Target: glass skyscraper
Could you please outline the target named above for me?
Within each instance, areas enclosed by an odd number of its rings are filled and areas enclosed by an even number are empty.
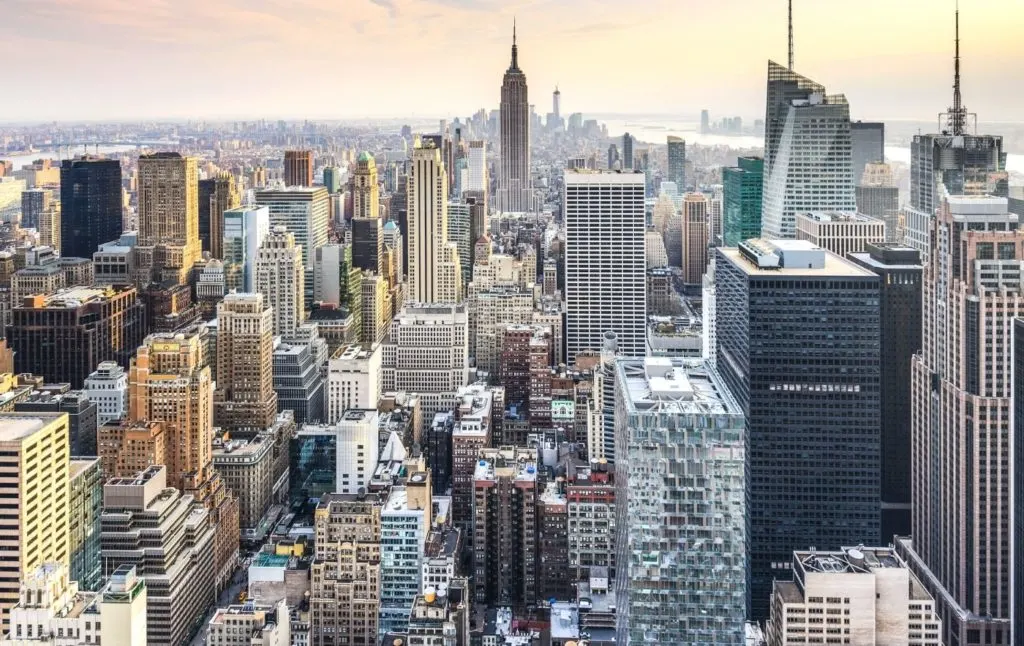
[[[91,258],[101,244],[118,239],[122,232],[122,199],[121,168],[119,160],[82,157],[74,160],[63,160],[61,168],[61,256]]]
[[[736,167],[723,168],[723,242],[725,246],[736,246],[743,240],[759,237],[761,232],[761,223],[764,167],[764,159],[759,157],[740,157]]]

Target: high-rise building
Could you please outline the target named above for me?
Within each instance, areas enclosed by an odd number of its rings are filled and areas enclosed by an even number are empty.
[[[390,322],[392,310],[391,293],[388,287],[388,281],[382,276],[369,273],[364,273],[361,280],[361,294],[359,308],[361,319],[358,336],[361,342],[368,344],[378,344],[383,340]]]
[[[100,460],[96,458],[74,458],[70,460],[69,481],[68,524],[68,547],[71,579],[78,582],[80,589],[90,591],[99,590],[102,582],[100,547],[103,475]]]
[[[899,212],[899,188],[895,185],[891,165],[883,163],[868,163],[862,176],[861,176],[855,189],[857,208],[858,212],[875,218],[884,221],[886,226],[886,241],[891,242],[901,241],[901,233],[904,226],[900,221]]]
[[[572,581],[584,581],[589,578],[592,569],[603,569],[613,580],[616,575],[616,555],[615,542],[617,533],[615,526],[616,519],[614,469],[595,457],[588,466],[578,467],[575,473],[570,471],[567,475],[566,496],[568,511],[567,531],[568,535],[569,575]]]
[[[273,388],[272,366],[274,310],[259,293],[229,293],[217,307],[217,328],[216,351],[217,374],[213,411],[215,425],[229,431],[245,429],[258,431],[270,427],[277,416],[277,394]]]
[[[8,475],[0,484],[0,494],[8,507],[5,511],[9,518],[0,530],[0,559],[6,566],[0,574],[0,618],[4,634],[10,629],[10,610],[19,601],[19,582],[44,563],[60,563],[66,568],[69,564],[69,428],[66,413],[8,413],[0,413],[0,469]]]
[[[674,136],[668,136],[667,141],[668,173],[666,179],[675,183],[679,191],[685,190],[686,143],[684,139]]]
[[[943,623],[942,643],[966,646],[992,642],[1011,643],[1012,571],[1013,486],[1006,470],[1013,461],[1011,414],[1013,403],[1012,319],[1024,313],[1024,296],[1019,278],[1024,232],[1018,230],[1018,216],[1008,213],[1006,198],[978,196],[948,196],[931,224],[932,261],[924,269],[921,352],[913,357],[911,369],[911,539],[897,541],[897,548],[936,600]]]
[[[222,245],[226,289],[247,292],[255,292],[256,258],[263,241],[270,233],[269,209],[263,205],[255,207],[243,207],[226,210],[223,215],[223,227],[224,235]]]
[[[314,167],[312,150],[286,150],[284,160],[284,182],[286,187],[298,186],[305,187],[309,187],[313,186],[313,177]]]
[[[538,600],[537,561],[537,508],[539,495],[537,450],[508,446],[499,448],[485,448],[480,450],[473,478],[474,493],[473,516],[473,550],[475,602],[485,605],[503,603],[530,604]]]
[[[323,185],[332,195],[341,192],[343,184],[342,178],[343,174],[342,169],[336,166],[326,166],[323,170]]]
[[[303,267],[305,267],[305,305],[307,309],[313,304],[313,260],[316,249],[328,243],[330,206],[330,199],[327,190],[322,187],[293,187],[284,189],[268,189],[256,191],[255,203],[269,208],[270,224],[271,230],[279,226],[284,226],[288,232],[294,234],[296,243],[301,246]]]
[[[457,248],[448,241],[448,219],[447,174],[442,163],[439,149],[431,147],[416,148],[413,152],[407,187],[409,219],[407,244],[409,268],[408,290],[410,300],[422,303],[454,303],[459,301],[461,296],[461,271],[459,264]]]
[[[210,253],[211,257],[217,259],[224,259],[225,220],[224,215],[227,210],[239,208],[242,199],[236,186],[234,175],[223,174],[215,178],[198,181],[198,229],[203,251]]]
[[[847,256],[849,260],[879,275],[881,366],[881,437],[882,447],[881,516],[882,540],[890,540],[895,535],[910,535],[911,471],[911,366],[913,356],[921,350],[922,266],[919,253],[914,249],[892,243],[867,244],[864,253],[852,253]]]
[[[39,237],[39,241],[41,245],[49,246],[55,249],[60,249],[62,245],[61,236],[61,222],[62,216],[60,202],[51,202],[47,207],[38,214],[38,222],[37,222]]]
[[[362,271],[354,265],[353,245],[331,243],[318,248],[313,257],[314,301],[318,303],[328,303],[345,307],[354,315],[358,316],[360,311]]]
[[[451,457],[450,482],[452,502],[451,510],[453,523],[466,535],[471,535],[473,522],[473,479],[480,450],[490,446],[500,437],[500,426],[505,410],[504,387],[487,387],[481,384],[474,384],[459,390],[454,413],[456,417],[451,432]]]
[[[884,163],[885,124],[881,122],[869,122],[857,121],[851,123],[851,168],[854,185],[860,185],[863,175],[868,164],[877,163]]]
[[[886,237],[885,224],[882,220],[866,216],[857,212],[807,212],[796,215],[796,239],[805,240],[846,259],[848,253],[859,253],[865,251],[868,244],[885,242]]]
[[[405,632],[408,626],[411,605],[421,590],[421,564],[424,558],[425,541],[432,525],[432,495],[429,471],[414,471],[407,476],[405,485],[392,487],[381,514],[381,596],[379,633]]]
[[[381,517],[384,501],[377,496],[330,494],[322,498],[315,512],[315,554],[311,569],[309,645],[314,646],[328,646],[346,644],[353,646],[377,646],[380,642],[378,627],[381,598]]]
[[[650,357],[616,362],[615,388],[616,448],[616,575],[617,643],[674,643],[743,644],[747,602],[746,444],[742,409],[716,371],[703,361]],[[685,507],[673,503],[683,497],[687,499]],[[673,581],[671,586],[660,585],[659,581]]]
[[[364,151],[358,155],[355,171],[352,176],[351,186],[353,205],[353,219],[358,218],[366,219],[371,218],[380,219],[379,189],[377,168],[374,158],[370,153]]]
[[[460,287],[463,295],[471,279],[472,271],[472,258],[476,241],[472,239],[472,206],[466,201],[453,201],[448,204],[448,228],[447,241],[451,244],[455,245],[460,265]]]
[[[275,346],[273,358],[273,369],[274,389],[278,394],[278,412],[293,410],[297,424],[320,422],[325,418],[325,382],[324,375],[329,354],[327,341],[320,336],[317,324],[308,323],[299,326],[292,337]]]
[[[793,553],[791,581],[776,580],[771,594],[771,617],[766,626],[767,646],[784,646],[809,643],[819,631],[840,643],[863,644],[905,644],[917,646],[941,646],[941,623],[934,600],[904,561],[892,548],[846,547],[839,551],[798,551]]]
[[[812,546],[828,550],[880,535],[880,373],[879,276],[805,241],[767,241],[757,239],[743,242],[739,248],[718,248],[715,264],[717,366],[746,416],[748,437],[751,593],[754,618],[767,617],[772,579],[786,569],[793,550]]]
[[[766,120],[766,147],[764,172],[762,232],[765,238],[793,238],[795,234],[795,217],[797,213],[812,211],[852,211],[856,209],[852,169],[849,105],[843,95],[827,95],[823,87],[770,60],[768,72],[768,100]]]
[[[479,140],[469,141],[468,156],[468,180],[464,188],[465,191],[471,191],[487,193],[489,188],[489,180],[487,170],[486,147],[486,142]]]
[[[764,171],[764,159],[759,157],[739,157],[736,167],[723,168],[723,245],[728,246],[737,246],[741,241],[761,236],[761,225]]]
[[[708,262],[709,222],[709,199],[702,193],[689,193],[683,198],[682,221],[683,284],[693,286],[701,284],[703,275],[706,271]]]
[[[97,454],[97,407],[83,391],[71,390],[68,384],[43,384],[42,380],[31,375],[19,375],[18,382],[24,384],[39,379],[32,386],[33,391],[26,398],[13,402],[13,412],[35,412],[66,413],[69,417],[69,446],[72,456],[92,456]]]
[[[622,170],[627,171],[632,171],[635,167],[635,163],[633,151],[634,145],[634,138],[628,131],[622,135]]]
[[[202,249],[199,237],[198,206],[198,169],[196,157],[182,157],[178,152],[160,152],[141,156],[138,163],[138,240],[134,248],[136,283],[141,286],[168,281],[178,284],[187,283],[196,262],[201,259]]]
[[[369,409],[376,408],[381,395],[382,371],[382,348],[378,343],[367,347],[353,344],[340,347],[333,353],[328,362],[327,385],[327,424],[333,424],[340,420],[344,412],[350,409]]]
[[[624,356],[644,356],[646,349],[646,268],[644,251],[645,213],[645,179],[643,173],[567,171],[565,175],[565,193],[563,213],[566,233],[565,248],[566,338],[567,364],[572,365],[577,354],[586,350],[601,350],[605,333],[613,332],[618,336],[619,348]]]
[[[36,188],[32,188],[22,192],[21,197],[21,217],[20,226],[23,228],[34,228],[38,229],[40,225],[40,217],[43,212],[49,208],[53,199],[53,193],[50,189]],[[61,246],[56,248],[60,250]]]
[[[112,361],[126,367],[145,334],[145,309],[133,286],[115,287],[76,287],[28,297],[12,309],[10,326],[6,330],[6,340],[15,353],[15,369],[20,373],[32,373],[46,377],[51,383],[68,382],[74,388],[81,388],[87,378],[102,361]]]
[[[528,100],[528,88],[525,73],[518,67],[518,51],[514,26],[510,65],[504,74],[501,89],[500,118],[500,173],[498,185],[498,209],[505,212],[523,212],[533,210],[534,202],[531,171],[530,134],[530,108]]]
[[[256,256],[256,264],[255,291],[262,294],[268,306],[272,307],[274,319],[273,334],[290,338],[306,317],[306,310],[303,297],[304,293],[305,273],[303,266],[303,250],[296,242],[294,234],[279,225],[264,240]]]
[[[576,592],[574,582],[569,575],[568,506],[563,482],[547,482],[539,497],[537,510],[538,544],[538,593],[542,598],[567,600],[575,596]]]
[[[151,646],[175,646],[186,643],[196,627],[196,618],[204,616],[208,608],[215,602],[214,553],[215,532],[209,514],[193,497],[169,486],[166,466],[154,465],[132,477],[111,478],[104,486],[101,541],[103,573],[116,581],[126,566],[132,567],[145,582],[146,643]]]
[[[123,206],[120,161],[87,157],[81,157],[76,159],[63,161],[61,167],[61,255],[65,257],[80,257],[91,258],[101,244],[117,239],[122,231]]]
[[[127,374],[123,368],[114,361],[101,361],[95,371],[86,378],[84,384],[84,390],[89,399],[97,405],[97,424],[101,425],[111,421],[119,420],[128,413],[128,399]]]

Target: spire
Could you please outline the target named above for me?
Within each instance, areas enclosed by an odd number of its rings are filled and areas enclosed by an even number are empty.
[[[510,69],[514,70],[518,69],[518,54],[516,40],[516,20],[514,16],[513,27],[513,40],[511,54],[511,64]]]
[[[791,72],[794,68],[794,44],[793,21],[793,4],[792,0],[789,0],[788,6],[789,10],[788,15],[788,67]]]
[[[963,135],[966,119],[966,108],[963,107],[962,102],[960,82],[960,50],[959,27],[959,10],[957,1],[957,6],[955,14],[955,43],[953,99],[953,105],[949,111],[949,125],[953,135]]]

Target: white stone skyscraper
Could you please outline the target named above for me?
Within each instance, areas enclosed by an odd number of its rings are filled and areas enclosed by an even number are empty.
[[[284,228],[279,226],[265,238],[256,258],[256,291],[262,294],[274,311],[274,334],[290,338],[305,318],[305,310],[303,297],[305,273],[302,262],[302,247],[296,244],[295,236]]]
[[[306,307],[312,306],[313,298],[313,260],[316,250],[329,242],[330,197],[325,187],[293,186],[283,189],[264,189],[255,192],[255,203],[269,208],[270,227],[284,226],[294,235],[296,244],[301,248],[302,256],[301,260],[305,268],[304,299]]]
[[[488,180],[486,154],[486,143],[481,140],[469,141],[468,154],[468,180],[464,188],[465,191],[474,191],[487,192],[488,188]]]
[[[611,332],[617,336],[619,353],[626,357],[643,357],[646,353],[645,175],[641,172],[613,172],[570,170],[566,172],[563,215],[566,229],[565,252],[566,335],[567,363],[572,365],[578,353],[585,350],[599,351],[603,346],[605,334]]]
[[[408,292],[410,300],[423,303],[455,303],[462,299],[462,280],[457,246],[448,242],[448,202],[447,173],[441,159],[440,150],[428,143],[424,146],[413,150],[407,183],[408,215],[408,240],[407,244],[409,269]]]
[[[814,211],[856,211],[856,202],[852,169],[852,150],[849,105],[844,95],[827,95],[823,87],[773,62],[769,62],[768,83],[768,104],[766,112],[766,145],[762,226],[762,237],[770,239],[795,238],[795,214]]]
[[[533,200],[532,181],[530,173],[530,111],[526,76],[518,65],[518,52],[514,26],[510,65],[504,75],[501,90],[500,117],[500,174],[498,190],[498,209],[508,212],[519,212],[533,210]]]

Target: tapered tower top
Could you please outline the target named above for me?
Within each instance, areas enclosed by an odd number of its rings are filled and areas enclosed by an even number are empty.
[[[508,71],[519,71],[518,64],[518,53],[516,41],[516,23],[514,17],[513,28],[513,39],[511,53],[511,63]]]

